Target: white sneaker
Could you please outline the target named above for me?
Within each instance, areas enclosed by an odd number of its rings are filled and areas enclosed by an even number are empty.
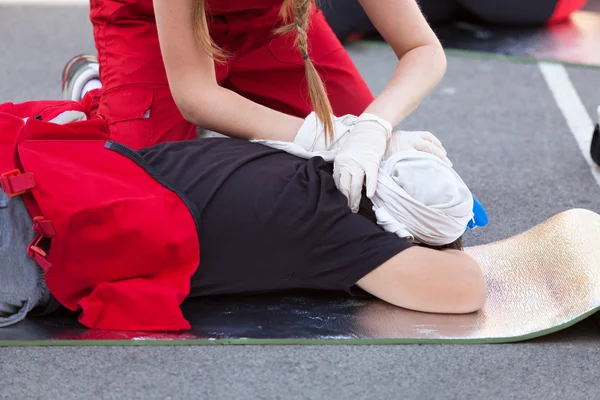
[[[99,79],[99,64],[97,59],[95,56],[87,55],[78,55],[69,60],[63,69],[62,76],[62,95],[63,99],[68,100],[79,101],[82,96],[82,92],[86,84],[93,79]]]

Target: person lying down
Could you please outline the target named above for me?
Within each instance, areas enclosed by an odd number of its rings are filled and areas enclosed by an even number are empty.
[[[473,218],[473,196],[445,158],[445,152],[439,157],[407,145],[402,132],[396,132],[390,142],[378,181],[377,194],[372,200],[363,195],[360,208],[356,214],[348,207],[348,200],[335,186],[331,158],[335,153],[335,143],[320,154],[294,154],[294,148],[283,151],[280,142],[251,142],[239,139],[207,138],[195,141],[164,143],[136,152],[172,187],[188,202],[194,204],[201,214],[200,239],[202,246],[201,263],[191,279],[190,297],[214,295],[270,293],[291,290],[316,290],[345,292],[355,295],[369,294],[396,306],[423,312],[440,313],[470,313],[483,308],[486,295],[484,276],[477,262],[461,250],[460,240]],[[32,239],[31,220],[20,197],[10,198],[3,196],[0,202],[0,326],[8,326],[23,320],[27,314],[47,314],[58,308],[44,283],[42,272],[35,262],[26,256],[26,246]]]

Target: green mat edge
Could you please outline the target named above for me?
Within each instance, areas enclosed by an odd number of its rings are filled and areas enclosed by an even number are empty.
[[[546,329],[519,336],[509,337],[466,339],[372,339],[254,339],[247,338],[229,339],[172,340],[166,339],[90,340],[28,340],[24,341],[18,340],[0,340],[0,347],[49,347],[56,346],[71,347],[114,346],[118,347],[127,346],[198,346],[221,345],[354,345],[403,345],[426,344],[502,344],[522,342],[546,336],[568,328],[586,319],[596,313],[600,308],[597,307],[563,324]]]
[[[542,63],[547,63],[560,64],[568,67],[597,70],[600,70],[600,65],[577,63],[544,58],[538,58],[523,56],[506,55],[497,53],[482,51],[476,51],[452,48],[444,48],[446,55],[451,56],[470,58],[485,59],[504,61],[529,64]],[[346,47],[351,49],[355,45],[364,45],[368,47],[374,47],[391,48],[386,42],[371,40],[361,40],[347,44]]]

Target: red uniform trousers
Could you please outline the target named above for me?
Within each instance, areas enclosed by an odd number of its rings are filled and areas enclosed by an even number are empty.
[[[112,139],[134,148],[150,146],[161,142],[195,139],[195,126],[184,119],[171,96],[159,46],[152,0],[91,0],[91,17],[100,66],[102,89],[90,93],[87,102],[97,105],[99,116],[107,121]],[[278,15],[282,0],[241,0],[235,1],[214,0],[207,2],[212,15],[210,29],[212,38],[224,49],[236,54],[225,66],[215,65],[218,83],[249,99],[273,109],[303,118],[312,111],[306,85],[304,62],[294,43],[293,35],[272,36],[273,27],[280,23]],[[326,22],[320,10],[314,8],[309,33],[310,56],[324,80],[336,115],[361,114],[372,100],[373,96],[347,53]]]

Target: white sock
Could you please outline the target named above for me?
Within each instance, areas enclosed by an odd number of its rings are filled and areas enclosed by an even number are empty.
[[[102,85],[99,79],[95,78],[90,80],[85,83],[81,91],[80,98],[83,98],[87,92],[92,91],[90,90],[98,89],[102,87]]]

